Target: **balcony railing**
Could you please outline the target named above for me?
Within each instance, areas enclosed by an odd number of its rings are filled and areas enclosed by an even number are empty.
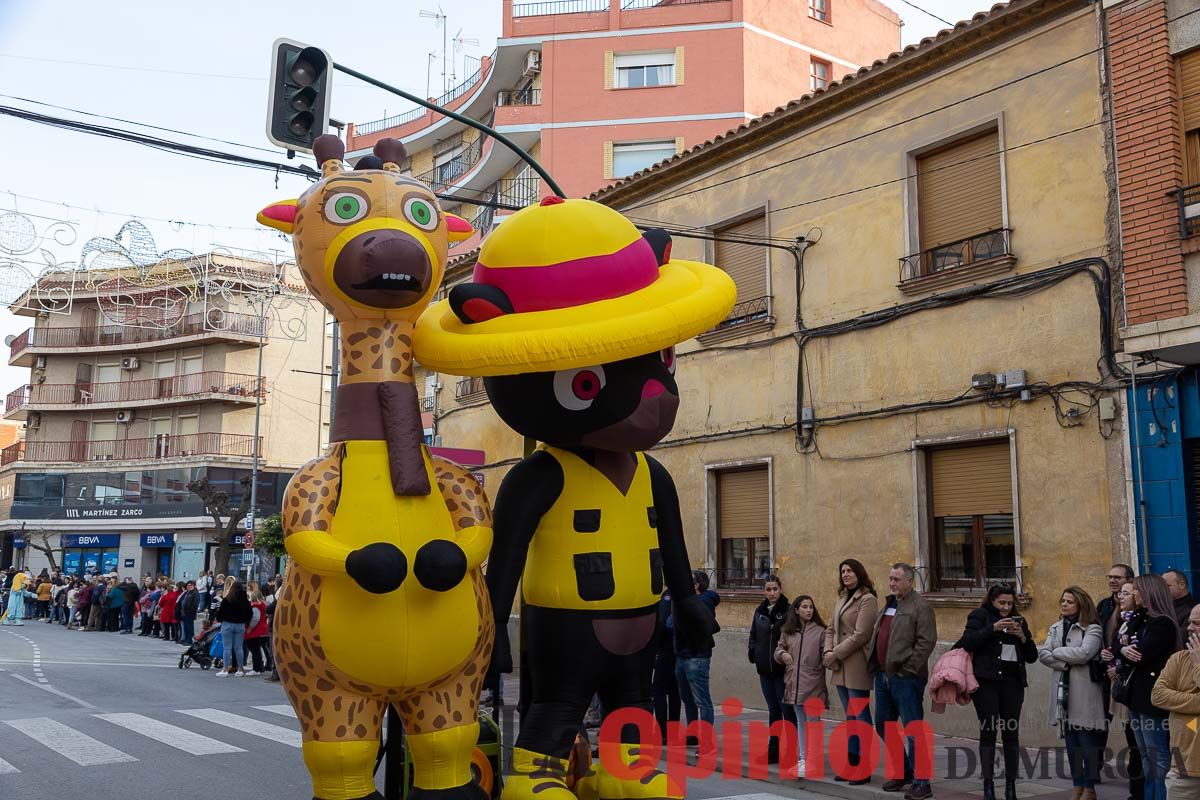
[[[82,382],[71,384],[35,384],[22,386],[8,395],[6,401],[6,414],[27,405],[74,405],[78,404],[125,403],[159,400],[178,400],[211,394],[246,401],[266,395],[263,380],[254,375],[209,371],[169,377],[100,383]]]
[[[900,258],[900,280],[903,282],[933,275],[996,258],[1012,255],[1010,240],[1011,229],[998,229]]]
[[[551,0],[547,2],[540,2],[513,4],[512,13],[513,18],[594,12],[607,12],[609,8],[609,0]]]
[[[116,348],[126,345],[161,341],[188,336],[210,333],[222,333],[258,337],[261,321],[257,316],[234,313],[224,314],[219,330],[206,324],[205,314],[197,313],[186,316],[175,325],[164,328],[121,326],[63,327],[40,327],[28,329],[15,339],[10,346],[10,359],[15,357],[27,347],[48,348],[112,347]]]
[[[946,566],[936,567],[919,567],[915,569],[917,580],[917,587],[922,593],[933,592],[944,594],[964,594],[973,595],[985,593],[991,586],[1001,583],[1006,583],[1013,587],[1017,595],[1024,595],[1027,585],[1027,573],[1028,567],[1008,565],[987,565],[984,569],[984,574],[980,575],[974,570]]]
[[[28,462],[83,462],[127,460],[155,460],[174,457],[205,455],[253,458],[255,437],[251,435],[214,433],[197,433],[176,435],[164,434],[152,437],[115,440],[69,441],[33,441],[19,442],[0,451],[0,465],[5,465],[21,460]]]
[[[483,378],[478,376],[461,378],[456,384],[455,395],[456,400],[462,402],[468,402],[479,399],[486,396],[486,392]]]
[[[435,405],[435,400],[433,396],[422,397],[421,404],[422,411],[427,412],[433,412]]]
[[[1188,238],[1200,234],[1200,183],[1180,188],[1170,193],[1177,197],[1181,238]]]
[[[496,209],[490,206],[481,206],[471,221],[472,228],[482,236],[486,236],[490,231],[493,223]]]
[[[404,113],[354,125],[355,136],[375,133],[390,128],[400,126],[419,119],[429,112],[425,107],[419,106]],[[480,59],[476,69],[469,77],[433,101],[437,105],[444,106],[461,97],[480,82],[486,71],[495,61],[496,54],[494,51],[490,59]]]
[[[532,171],[527,169],[516,177],[501,179],[496,186],[496,202],[523,208],[536,203],[539,196],[539,179]]]
[[[724,321],[718,324],[715,330],[722,330],[739,325],[769,318],[771,296],[766,296],[740,302],[735,305],[730,313]]]
[[[529,88],[520,90],[505,90],[498,93],[497,98],[497,106],[537,106],[541,105],[541,89]]]
[[[435,192],[444,191],[477,165],[482,156],[485,137],[480,135],[480,138],[468,145],[447,162],[436,166],[433,169],[414,177],[429,186]]]
[[[730,0],[622,0],[621,6],[622,10],[632,10],[661,7],[673,7],[685,5],[719,2],[727,2]]]

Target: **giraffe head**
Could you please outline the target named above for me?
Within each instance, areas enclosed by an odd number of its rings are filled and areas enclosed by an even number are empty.
[[[406,154],[402,142],[388,137],[374,144],[373,155],[362,157],[353,171],[343,168],[344,145],[336,136],[322,135],[313,144],[323,177],[298,198],[269,205],[258,214],[258,222],[292,235],[297,263],[309,290],[341,322],[357,319],[385,319],[414,323],[436,293],[443,277],[448,244],[468,238],[473,231],[465,219],[443,212],[434,193],[422,183],[399,173]]]

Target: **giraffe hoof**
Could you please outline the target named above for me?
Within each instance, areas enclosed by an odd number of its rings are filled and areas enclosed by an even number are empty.
[[[433,540],[422,546],[414,558],[413,573],[423,587],[432,591],[444,592],[458,585],[466,575],[467,567],[466,555],[460,546],[452,542],[444,540]]]
[[[384,796],[377,791],[375,791],[370,794],[360,798],[356,798],[353,800],[384,800]],[[314,796],[313,800],[324,800]]]
[[[374,594],[385,594],[397,590],[407,575],[408,569],[407,560],[403,552],[394,545],[384,542],[378,542],[353,551],[346,559],[346,569],[351,578],[363,589]]]

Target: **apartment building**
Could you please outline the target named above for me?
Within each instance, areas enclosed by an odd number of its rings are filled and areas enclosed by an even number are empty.
[[[1125,320],[1120,332],[1134,382],[1127,393],[1130,412],[1131,481],[1136,515],[1130,515],[1130,535],[1138,545],[1140,567],[1157,572],[1176,568],[1200,580],[1200,338],[1200,20],[1195,2],[1151,0],[1106,2],[1105,21],[1110,41],[1116,182],[1120,201]]]
[[[541,162],[569,196],[583,195],[738,126],[794,98],[815,91],[899,48],[899,16],[877,0],[812,0],[787,4],[762,0],[549,0],[545,2],[502,1],[502,35],[493,54],[483,58],[473,75],[434,101],[463,115],[489,123]],[[349,158],[361,157],[381,136],[401,137],[411,156],[406,170],[444,194],[443,205],[472,221],[482,237],[511,211],[477,204],[480,199],[520,209],[546,191],[539,180],[512,151],[457,121],[417,108],[399,115],[350,125],[347,134]],[[452,253],[468,253],[479,244],[479,236],[456,245]]]
[[[239,563],[214,564],[217,534],[200,498],[188,489],[189,482],[203,478],[238,504],[257,449],[260,459],[257,492],[258,519],[277,511],[290,474],[327,445],[328,395],[320,386],[333,354],[325,333],[325,310],[309,300],[297,275],[268,263],[219,254],[156,264],[144,273],[131,270],[122,285],[80,273],[75,277],[70,306],[52,313],[18,302],[11,310],[31,318],[32,327],[9,341],[9,364],[29,368],[29,380],[7,393],[4,419],[24,422],[26,438],[0,449],[1,566],[14,563],[37,571],[49,564],[42,547],[52,547],[56,563],[68,573],[112,572],[193,577],[205,567],[225,572]],[[256,292],[275,283],[283,292],[265,305],[252,302]],[[276,563],[260,553],[259,570],[273,573]],[[243,541],[236,536],[232,548],[240,559]],[[257,440],[254,416],[262,404]]]

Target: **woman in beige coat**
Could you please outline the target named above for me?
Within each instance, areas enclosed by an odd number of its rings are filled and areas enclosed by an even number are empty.
[[[861,720],[871,727],[872,721],[869,704],[873,679],[867,667],[867,653],[878,611],[878,602],[875,588],[863,565],[857,559],[847,558],[839,566],[839,593],[832,620],[825,633],[823,651],[823,664],[830,672],[841,703],[849,719]],[[851,766],[859,764],[861,744],[857,736],[851,736],[848,742],[848,761]],[[869,783],[869,778],[850,782],[855,785]],[[846,780],[840,775],[835,778],[840,781]]]
[[[828,696],[821,654],[826,629],[811,597],[801,595],[790,605],[773,660],[785,666],[783,702],[795,707],[798,735],[798,776],[805,777],[805,725],[810,719],[805,710],[804,703],[811,698],[819,699],[824,709]],[[814,721],[821,720],[819,713]]]

